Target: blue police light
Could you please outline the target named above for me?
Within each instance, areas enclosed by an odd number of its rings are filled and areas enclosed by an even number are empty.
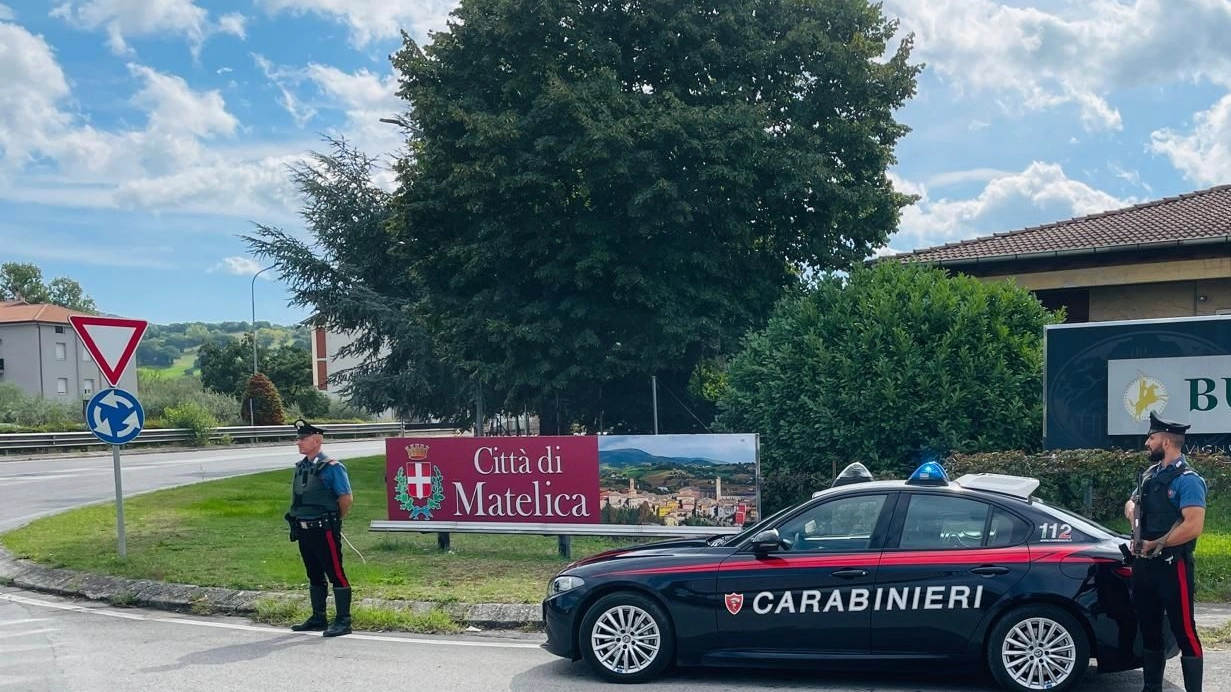
[[[949,478],[940,463],[933,461],[929,461],[920,465],[911,475],[906,482],[909,485],[934,486],[942,486],[950,484]]]

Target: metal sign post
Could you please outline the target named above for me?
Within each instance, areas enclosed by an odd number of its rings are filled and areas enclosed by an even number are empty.
[[[87,403],[83,412],[86,425],[99,440],[111,446],[116,500],[116,513],[119,558],[126,558],[120,447],[136,438],[142,431],[145,421],[143,408],[133,394],[118,387],[123,374],[131,361],[148,326],[148,322],[144,320],[86,315],[71,315],[69,321],[105,380],[110,384],[111,388],[98,391]]]
[[[126,542],[125,538],[122,484],[119,445],[112,445],[112,450],[115,490],[116,496],[116,515],[118,546],[118,553],[120,558],[126,558]]]

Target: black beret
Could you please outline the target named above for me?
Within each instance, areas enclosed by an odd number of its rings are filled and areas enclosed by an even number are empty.
[[[1149,416],[1150,420],[1150,426],[1148,434],[1162,432],[1183,435],[1192,426],[1188,425],[1184,425],[1159,419],[1155,413],[1151,411]]]
[[[309,423],[303,419],[297,419],[294,424],[298,437],[303,438],[315,434],[325,434],[325,430]]]

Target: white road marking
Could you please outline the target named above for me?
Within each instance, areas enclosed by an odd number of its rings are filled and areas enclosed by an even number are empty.
[[[24,619],[20,619],[8,621],[0,621],[0,626],[5,626],[38,622],[48,621],[48,618],[26,618]]]
[[[97,606],[93,607],[70,603],[60,603],[40,600],[10,593],[2,593],[0,599],[36,607],[42,607],[123,619],[225,629],[283,635],[322,636],[319,632],[293,632],[289,629],[190,619],[178,617],[121,612],[107,607]],[[539,644],[520,642],[489,642],[424,639],[386,635],[353,633],[343,638],[371,641],[447,646],[516,649],[540,649]]]

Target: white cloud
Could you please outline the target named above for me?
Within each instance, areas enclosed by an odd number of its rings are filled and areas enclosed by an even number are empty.
[[[143,209],[283,220],[293,218],[300,201],[287,173],[287,165],[304,159],[309,148],[285,145],[275,148],[205,146],[230,139],[240,131],[239,120],[229,112],[219,90],[195,91],[183,78],[134,63],[127,67],[141,85],[129,101],[148,116],[143,128],[104,132],[93,128],[69,108],[73,98],[68,83],[47,42],[19,26],[0,23],[0,93],[0,199],[73,207]]]
[[[16,16],[13,10],[6,5],[0,3],[0,21],[10,21],[14,20]]]
[[[914,249],[982,236],[1124,207],[1136,203],[1136,199],[1121,199],[1069,178],[1058,164],[1034,162],[1021,172],[993,178],[975,198],[954,200],[930,198],[926,186],[894,177],[895,189],[922,195],[916,204],[904,209],[898,231],[891,239],[891,246]]]
[[[251,258],[242,256],[231,256],[224,259],[209,270],[210,272],[223,271],[234,275],[245,276],[253,276],[265,269],[259,262]],[[261,277],[272,279],[268,272]]]
[[[1231,32],[1231,3],[1226,0],[1094,0],[1065,4],[1051,12],[1031,7],[1013,7],[988,0],[889,0],[886,4],[890,14],[902,17],[902,30],[916,33],[916,56],[961,92],[1017,95],[1021,109],[1042,110],[1069,103],[1076,106],[1086,129],[1122,129],[1122,115],[1106,99],[1114,89],[1205,79],[1219,83],[1231,83],[1231,43],[1223,38]]]
[[[214,34],[229,34],[243,38],[245,34],[243,15],[227,14],[215,22],[211,21],[207,10],[196,5],[193,0],[85,0],[77,3],[70,0],[56,7],[51,14],[80,29],[91,30],[105,29],[108,36],[108,44],[115,54],[125,55],[131,53],[127,38],[146,36],[182,35],[187,39],[194,56],[198,56],[204,41]]]
[[[398,80],[393,73],[380,74],[366,69],[347,72],[331,66],[312,63],[302,69],[275,65],[261,55],[253,55],[255,62],[267,77],[280,90],[279,102],[300,127],[323,110],[338,110],[345,114],[344,124],[330,132],[335,136],[344,136],[357,148],[378,159],[395,152],[404,144],[404,134],[399,127],[379,121],[403,112],[404,104],[396,95]],[[395,184],[395,174],[387,168],[375,174],[377,185],[390,190]],[[312,94],[305,96],[300,93],[306,84],[314,88]]]
[[[445,29],[448,15],[458,4],[458,0],[258,0],[258,4],[270,14],[288,13],[296,15],[315,14],[346,25],[349,29],[351,44],[361,48],[376,40],[397,39],[402,29],[417,39],[425,39],[430,31]]]
[[[1154,153],[1165,155],[1176,169],[1183,173],[1185,177],[1199,185],[1208,186],[1231,183],[1231,92],[1207,110],[1197,113],[1191,130],[1183,134],[1169,129],[1162,129],[1152,133],[1150,148]]]

